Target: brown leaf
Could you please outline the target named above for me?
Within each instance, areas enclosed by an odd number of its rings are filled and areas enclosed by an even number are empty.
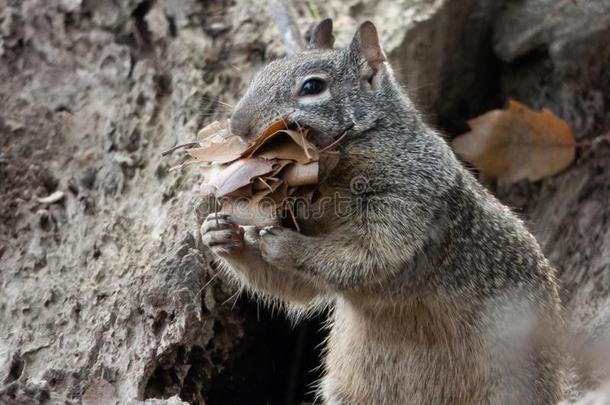
[[[454,139],[452,143],[455,152],[463,159],[471,163],[486,177],[497,178],[499,182],[507,184],[524,179],[535,181],[562,171],[573,162],[575,154],[575,141],[573,132],[567,123],[546,109],[536,113],[522,104],[511,100],[506,110],[493,110],[469,121],[471,131]]]
[[[254,194],[250,200],[250,204],[254,206],[258,205],[262,200],[268,197],[271,201],[274,198],[269,197],[275,193],[279,188],[280,192],[284,189],[284,182],[280,180],[281,181],[276,181],[271,184],[270,188],[259,191]],[[287,196],[284,195],[280,197],[282,199]]]
[[[268,159],[278,159],[295,161],[303,164],[311,162],[311,158],[303,147],[295,142],[286,132],[281,132],[272,138],[270,138],[256,150],[256,156]]]
[[[222,142],[213,142],[201,147],[186,149],[186,152],[195,159],[195,163],[202,162],[207,162],[221,164],[231,162],[241,157],[244,152],[249,146],[238,137],[230,137]]]
[[[283,131],[290,136],[293,140],[296,143],[303,149],[310,161],[319,159],[319,154],[318,149],[315,145],[308,141],[305,136],[306,135],[303,131],[285,130]]]
[[[289,160],[277,160],[275,164],[273,172],[272,171],[271,176],[277,176],[285,167],[294,163],[293,161]]]
[[[282,118],[274,122],[268,127],[263,132],[258,138],[259,139],[265,139],[277,132],[287,127],[288,123],[285,119]]]
[[[319,166],[318,162],[312,162],[307,164],[302,164],[296,163],[287,167],[283,173],[282,177],[288,186],[300,186],[317,184],[319,176]]]
[[[205,127],[198,132],[197,137],[199,141],[207,140],[209,138],[213,136],[222,138],[229,134],[230,120],[226,120],[222,121],[215,121]]]
[[[255,158],[247,158],[238,160],[227,165],[214,167],[209,173],[209,179],[208,183],[212,185],[216,188],[215,196],[220,197],[224,196],[247,185],[251,184],[254,178],[270,173],[273,169],[273,162],[265,159]]]
[[[319,162],[319,170],[320,174],[319,181],[321,182],[325,180],[326,178],[339,163],[339,154],[334,152],[326,152],[321,154]]]
[[[279,185],[275,191],[267,195],[265,199],[265,203],[272,201],[275,203],[276,207],[280,207],[285,200],[288,194],[287,192],[288,188],[287,182],[282,181]]]
[[[264,143],[269,139],[273,137],[279,133],[279,131],[285,128],[286,124],[285,120],[282,119],[275,122],[269,127],[260,135],[256,138],[250,142],[248,149],[245,151],[243,156],[252,156],[255,151]]]
[[[198,142],[181,145],[172,149],[184,148],[190,158],[175,168],[193,164],[200,164],[206,180],[200,189],[206,194],[224,198],[222,212],[230,212],[236,223],[262,226],[278,223],[279,214],[290,214],[295,228],[299,229],[293,207],[287,197],[298,197],[310,202],[316,193],[321,179],[336,166],[339,156],[337,152],[321,150],[307,139],[308,130],[289,130],[285,120],[278,120],[271,125],[256,138],[247,141],[230,133],[230,121],[213,122],[198,133]]]

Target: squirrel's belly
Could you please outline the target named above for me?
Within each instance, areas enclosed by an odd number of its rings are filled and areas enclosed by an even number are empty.
[[[471,405],[553,404],[558,402],[563,386],[555,345],[553,341],[531,339],[536,333],[525,335],[515,351],[514,334],[504,334],[504,327],[495,333],[483,333],[474,325],[463,322],[454,322],[455,329],[447,333],[447,321],[439,311],[417,309],[416,305],[400,310],[361,309],[339,298],[335,308],[332,330],[329,337],[326,365],[326,375],[321,383],[322,393],[328,404],[355,405],[400,405],[404,404]],[[487,326],[492,320],[491,315],[479,314],[477,319]],[[445,313],[445,317],[459,319],[456,314]]]
[[[447,351],[447,346],[437,345],[427,347],[408,339],[398,340],[394,339],[395,331],[385,336],[379,329],[385,326],[363,323],[361,318],[354,314],[353,310],[339,304],[335,311],[334,325],[330,335],[326,360],[326,375],[321,384],[322,395],[326,404],[348,405],[449,404],[475,404],[484,403],[486,381],[484,375],[478,369],[477,354],[466,348],[462,360],[468,357],[466,361],[455,362],[451,357],[461,355]]]

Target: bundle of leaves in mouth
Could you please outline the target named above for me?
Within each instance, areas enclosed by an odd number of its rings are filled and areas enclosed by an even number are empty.
[[[281,218],[289,218],[296,229],[299,229],[294,210],[296,201],[301,201],[307,204],[311,203],[319,185],[338,162],[338,153],[330,148],[321,149],[309,139],[310,130],[301,128],[295,129],[290,128],[285,120],[276,121],[253,140],[247,141],[238,136],[231,134],[229,120],[214,122],[199,131],[197,142],[177,146],[169,151],[182,148],[188,156],[187,160],[171,170],[190,165],[198,165],[204,174],[204,182],[201,186],[203,193],[221,200],[221,212],[230,214],[233,220],[239,224],[261,226],[277,224]]]

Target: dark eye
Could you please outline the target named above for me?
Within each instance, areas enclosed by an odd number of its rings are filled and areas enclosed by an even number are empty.
[[[301,90],[299,94],[301,96],[318,94],[322,92],[326,89],[326,83],[323,79],[317,78],[310,78],[303,83]]]

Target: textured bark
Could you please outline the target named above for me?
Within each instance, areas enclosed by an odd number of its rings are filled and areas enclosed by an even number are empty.
[[[168,403],[226,403],[216,397],[217,384],[267,385],[265,381],[242,381],[234,375],[257,375],[257,362],[273,357],[275,329],[267,329],[256,308],[242,301],[235,304],[234,291],[216,276],[208,254],[199,242],[198,225],[207,208],[198,197],[196,172],[167,173],[175,157],[161,158],[160,153],[179,142],[192,140],[197,128],[217,117],[226,117],[256,66],[283,53],[280,37],[268,14],[266,1],[181,1],[0,0],[0,355],[0,403]],[[358,20],[371,19],[378,25],[393,66],[431,121],[454,135],[464,130],[466,120],[513,97],[535,108],[549,107],[573,125],[580,139],[592,139],[610,131],[610,8],[607,1],[529,0],[505,6],[488,0],[404,0],[395,2],[334,0],[318,5],[323,15],[334,17],[338,45],[347,43]],[[610,144],[596,140],[590,149],[581,149],[578,161],[561,175],[532,184],[524,182],[495,192],[527,219],[562,278],[564,299],[576,331],[601,335],[610,313]],[[302,5],[296,19],[303,33],[313,20]],[[59,190],[65,196],[51,205],[36,200]],[[237,368],[253,368],[249,374],[239,374]],[[251,403],[265,403],[263,398],[252,396]],[[253,332],[264,339],[252,344]],[[270,399],[272,392],[256,393]],[[307,335],[299,332],[295,343]]]

